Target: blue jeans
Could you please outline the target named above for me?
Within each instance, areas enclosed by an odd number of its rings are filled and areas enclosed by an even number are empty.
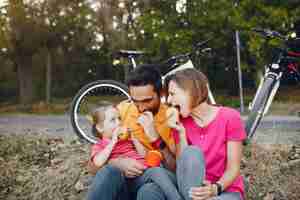
[[[183,200],[179,193],[176,187],[176,178],[174,174],[167,170],[163,168],[158,167],[152,168],[147,169],[141,176],[134,178],[126,178],[119,169],[110,165],[107,165],[100,169],[97,173],[92,184],[89,189],[87,199],[90,200],[127,200],[131,199],[144,200]]]
[[[133,191],[138,191],[139,195],[137,195],[137,199],[141,200],[148,199],[154,199],[152,198],[146,197],[146,195],[140,194],[139,189],[143,184],[148,183],[153,183],[157,185],[157,186],[161,189],[156,191],[164,192],[163,193],[164,199],[171,200],[181,200],[183,199],[179,193],[177,187],[176,182],[176,178],[175,174],[164,168],[160,167],[154,167],[146,170],[143,175],[140,176],[130,180],[132,181],[131,185],[131,188],[137,187]],[[148,196],[150,192],[146,192]],[[157,200],[157,197],[153,198]]]
[[[191,200],[188,193],[191,187],[201,186],[204,180],[205,174],[205,165],[204,156],[201,150],[198,148],[194,146],[187,146],[183,151],[180,157],[177,159],[176,164],[176,173],[178,189],[181,195],[183,196],[184,200]],[[240,194],[237,192],[223,192],[222,194],[216,197],[214,197],[210,200],[241,200]]]
[[[126,178],[119,169],[110,165],[106,165],[102,169],[98,171],[90,188],[88,194],[88,200],[145,200],[171,200],[179,199],[190,200],[188,193],[191,187],[200,186],[203,182],[205,174],[205,163],[203,154],[198,147],[188,146],[183,151],[181,155],[177,160],[176,176],[169,171],[163,168],[151,168],[146,170],[142,176],[132,179]],[[212,200],[241,200],[240,194],[233,192],[224,192],[217,197],[212,198]]]

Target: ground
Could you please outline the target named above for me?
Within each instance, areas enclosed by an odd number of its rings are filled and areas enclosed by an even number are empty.
[[[0,135],[0,199],[14,200],[12,199],[33,200],[61,200],[66,199],[71,200],[84,199],[87,189],[92,177],[86,170],[86,164],[89,153],[90,144],[83,144],[78,142],[78,140],[65,140],[59,137],[37,135]],[[242,163],[242,173],[247,181],[247,200],[296,200],[300,199],[300,195],[298,191],[300,190],[300,145],[290,144],[281,145],[277,144],[257,144],[253,143],[246,146]]]
[[[0,199],[13,200],[17,199],[24,200],[74,200],[85,199],[86,192],[92,178],[86,169],[86,163],[88,158],[90,145],[80,143],[72,131],[66,116],[48,114],[65,114],[69,109],[69,100],[57,104],[47,105],[43,101],[25,108],[9,103],[0,105]],[[246,181],[247,189],[247,200],[300,200],[300,129],[296,126],[288,131],[290,123],[283,123],[268,123],[266,127],[258,130],[259,134],[251,143],[245,146],[241,169]],[[294,92],[288,91],[279,98],[285,102],[277,101],[271,105],[270,115],[297,117],[296,124],[300,114],[300,99],[299,90],[294,90]],[[35,113],[29,117],[31,121],[25,123],[25,117],[19,113]],[[43,121],[37,121],[41,118],[47,119]],[[281,139],[283,135],[285,140]]]

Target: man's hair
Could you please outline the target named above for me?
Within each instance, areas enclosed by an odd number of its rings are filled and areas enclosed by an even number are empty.
[[[145,64],[146,65],[141,65],[136,68],[131,72],[130,72],[128,77],[126,81],[126,83],[128,87],[133,86],[139,86],[152,85],[154,88],[155,92],[157,92],[157,94],[160,94],[162,87],[162,80],[160,74],[160,73],[155,65]]]

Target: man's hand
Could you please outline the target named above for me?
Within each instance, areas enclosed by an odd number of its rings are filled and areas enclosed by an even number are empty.
[[[145,169],[145,166],[141,164],[141,163],[134,159],[130,158],[119,158],[111,160],[110,159],[109,163],[119,168],[124,174],[127,178],[133,178],[142,175]]]
[[[154,118],[152,113],[148,111],[147,111],[141,114],[141,116],[137,120],[140,125],[144,128],[145,133],[149,138],[151,143],[155,141],[160,137],[157,133],[154,126]]]

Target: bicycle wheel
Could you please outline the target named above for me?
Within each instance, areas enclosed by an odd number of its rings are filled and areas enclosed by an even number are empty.
[[[276,81],[274,78],[268,77],[267,77],[264,82],[259,92],[255,101],[256,102],[253,102],[252,108],[248,117],[246,121],[246,132],[249,139],[252,138],[263,116],[263,113],[265,109],[267,103],[271,93],[275,85]]]
[[[81,88],[78,92],[73,99],[71,107],[71,123],[74,130],[78,137],[85,140],[90,143],[97,143],[97,138],[93,135],[92,126],[92,118],[90,114],[92,110],[102,105],[103,106],[109,102],[115,104],[125,100],[129,99],[129,95],[127,86],[119,82],[112,80],[99,80],[101,81],[96,81],[88,84]]]

